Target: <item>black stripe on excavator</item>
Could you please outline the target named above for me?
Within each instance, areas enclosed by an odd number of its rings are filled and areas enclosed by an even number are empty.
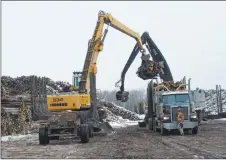
[[[58,106],[67,106],[67,103],[53,103],[49,105],[53,107]]]
[[[143,46],[145,44],[150,54],[155,62],[159,62],[163,61],[164,62],[164,66],[163,70],[164,74],[160,73],[160,78],[164,81],[173,81],[173,78],[169,67],[168,64],[165,59],[161,52],[156,45],[149,35],[149,33],[148,32],[144,32],[141,37]],[[121,74],[121,85],[120,90],[123,91],[124,91],[124,82],[126,73],[136,57],[139,52],[139,49],[138,44],[136,44],[125,66]]]

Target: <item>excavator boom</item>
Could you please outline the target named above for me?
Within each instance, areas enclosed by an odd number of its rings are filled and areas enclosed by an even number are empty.
[[[96,74],[97,70],[96,63],[99,52],[103,50],[103,43],[105,39],[108,30],[107,29],[102,33],[104,25],[105,24],[106,24],[127,35],[135,39],[138,45],[139,49],[143,56],[145,53],[145,51],[143,47],[142,42],[140,35],[123,24],[119,21],[117,19],[113,18],[111,14],[100,11],[98,15],[98,20],[91,40],[89,41],[87,54],[86,57],[82,73],[82,77],[80,83],[79,89],[82,90],[89,90],[90,88],[90,78],[89,73],[93,73]]]

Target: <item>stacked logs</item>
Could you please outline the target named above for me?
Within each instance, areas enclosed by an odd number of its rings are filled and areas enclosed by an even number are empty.
[[[7,94],[11,96],[16,95],[18,95],[26,93],[30,93],[31,91],[31,81],[33,76],[22,76],[14,78],[7,76],[2,76],[1,79],[1,96],[6,96]],[[46,85],[52,90],[62,91],[65,88],[71,87],[72,86],[68,83],[61,81],[59,81],[55,82],[50,79],[46,77],[44,77],[45,81],[46,81]],[[38,77],[37,82],[38,80],[38,83],[42,81],[42,78]]]
[[[28,132],[29,122],[30,122],[29,119],[28,107],[27,106],[23,101],[21,104],[21,107],[19,109],[19,113],[15,115],[9,113],[8,114],[2,106],[1,109],[1,135],[3,136],[15,134],[23,134]]]

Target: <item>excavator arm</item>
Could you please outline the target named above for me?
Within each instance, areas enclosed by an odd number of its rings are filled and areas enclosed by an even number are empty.
[[[96,65],[97,59],[99,52],[103,50],[103,45],[106,35],[108,31],[106,28],[103,34],[103,30],[104,24],[106,24],[127,35],[135,39],[137,43],[138,47],[138,52],[140,51],[142,54],[142,56],[145,56],[145,51],[143,47],[142,42],[140,35],[123,24],[113,17],[112,16],[111,14],[100,11],[98,15],[98,21],[97,21],[93,36],[92,37],[88,44],[88,49],[85,61],[83,68],[82,75],[79,87],[79,90],[82,91],[86,90],[86,91],[90,89],[90,75],[88,74],[92,73],[96,74],[97,72],[97,67]]]
[[[139,77],[144,80],[148,79],[152,79],[156,77],[159,73],[160,78],[164,81],[166,82],[171,81],[173,81],[173,77],[171,73],[170,69],[164,57],[161,52],[156,45],[149,35],[148,32],[144,32],[141,37],[142,41],[142,45],[146,45],[146,49],[147,48],[149,53],[152,57],[153,59],[152,63],[154,64],[152,65],[161,65],[161,72],[153,72],[150,74],[145,71],[146,70],[146,66],[144,65],[143,60],[141,65],[138,69],[137,73],[138,77]],[[127,102],[129,93],[125,91],[124,90],[124,86],[125,76],[129,68],[138,54],[139,50],[138,44],[136,44],[121,74],[121,78],[116,84],[117,87],[119,82],[121,82],[120,91],[119,90],[116,94],[116,98],[117,100],[121,100],[123,102]]]

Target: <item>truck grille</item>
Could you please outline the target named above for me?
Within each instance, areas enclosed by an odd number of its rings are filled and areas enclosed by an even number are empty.
[[[172,121],[177,121],[177,111],[179,107],[173,107],[172,110]],[[188,120],[188,107],[181,107],[181,111],[184,115],[184,120]]]

